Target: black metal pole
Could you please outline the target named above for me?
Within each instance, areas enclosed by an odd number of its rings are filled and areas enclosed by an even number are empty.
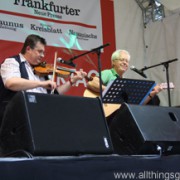
[[[72,62],[76,59],[87,54],[92,53],[96,53],[98,57],[98,69],[100,82],[99,84],[100,88],[99,86],[100,90],[100,99],[102,103],[102,85],[101,72],[102,68],[101,67],[101,56],[100,58],[101,54],[101,49],[110,45],[109,43],[102,45],[87,52],[81,54],[77,56],[75,56],[69,59],[69,60],[67,61]]]
[[[103,102],[102,99],[102,85],[101,72],[102,68],[101,61],[100,55],[101,57],[101,49],[100,49],[96,50],[96,51],[98,58],[98,65],[99,79],[99,84],[100,92],[100,96],[101,102]]]
[[[154,65],[147,67],[146,66],[140,70],[142,71],[142,72],[148,69],[162,65],[164,65],[164,66],[166,70],[166,78],[167,84],[168,98],[168,104],[170,108],[171,106],[171,101],[170,92],[169,77],[169,63],[171,63],[178,60],[179,59],[174,59],[172,60],[171,60],[164,62]]]
[[[167,85],[168,98],[168,102],[170,108],[171,107],[171,103],[170,92],[169,77],[169,63],[165,63],[164,66],[166,70],[166,73]]]

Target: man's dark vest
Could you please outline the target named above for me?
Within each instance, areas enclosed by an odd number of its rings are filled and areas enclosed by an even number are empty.
[[[8,103],[17,92],[15,91],[13,91],[6,89],[2,80],[2,78],[0,75],[0,123],[1,125],[2,118],[5,108]],[[21,76],[21,77],[25,79],[29,79],[27,71],[25,67],[25,62],[21,62],[20,57],[21,56],[18,55],[11,57],[16,59],[15,60],[19,63],[19,65]]]

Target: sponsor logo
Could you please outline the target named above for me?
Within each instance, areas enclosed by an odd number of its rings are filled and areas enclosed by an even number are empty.
[[[97,35],[95,35],[91,33],[90,34],[86,33],[75,32],[74,30],[69,30],[69,35],[73,35],[77,37],[77,39],[81,39],[85,40],[92,39],[97,39]]]
[[[34,14],[36,15],[48,17],[54,19],[59,19],[57,20],[62,19],[62,16],[57,14],[55,14],[52,12],[48,12],[42,11],[35,9],[34,10]]]
[[[53,1],[47,2],[44,1],[46,0],[14,0],[14,5],[23,6],[23,7],[32,8],[36,9],[41,10],[47,11],[52,13],[57,13],[63,15],[75,16],[79,16],[80,14],[80,9],[72,8],[67,5],[63,6],[55,5]],[[50,13],[49,14],[50,16]]]
[[[34,95],[30,95],[29,93],[28,97],[28,101],[31,103],[37,103],[36,96]]]
[[[58,28],[53,28],[52,26],[44,24],[41,24],[38,26],[34,24],[30,24],[30,29],[34,31],[45,32],[58,34],[62,34],[62,30]]]
[[[18,27],[19,28],[24,28],[23,24],[15,22],[8,21],[0,20],[0,28],[5,29],[16,31]]]

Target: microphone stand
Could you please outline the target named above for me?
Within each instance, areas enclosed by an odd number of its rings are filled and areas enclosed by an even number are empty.
[[[168,98],[168,103],[170,108],[171,106],[171,102],[170,93],[169,78],[169,63],[171,63],[178,60],[179,59],[174,59],[172,60],[171,60],[164,62],[154,65],[147,67],[146,66],[140,70],[143,71],[144,71],[148,69],[162,65],[165,67],[166,71],[166,76],[167,84]]]
[[[96,48],[93,49],[89,51],[73,57],[68,60],[68,61],[73,62],[73,60],[77,59],[78,58],[87,54],[95,52],[97,54],[98,58],[98,69],[100,82],[99,84],[100,88],[99,86],[100,90],[100,99],[102,103],[102,85],[101,72],[101,68],[102,70],[101,65],[101,57],[100,59],[101,53],[101,49],[105,47],[111,45],[108,43],[106,44],[105,44]]]
[[[99,78],[100,84],[99,82],[100,94],[100,98],[101,102],[103,102],[102,95],[102,85],[101,72],[102,68],[101,63],[101,57],[100,59],[101,53],[101,49],[105,47],[110,45],[108,42],[107,44],[100,46],[91,50],[91,51],[96,53],[98,57],[98,66]]]

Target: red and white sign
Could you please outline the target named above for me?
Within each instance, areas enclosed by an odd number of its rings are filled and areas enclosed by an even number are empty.
[[[53,63],[55,51],[59,54],[57,56],[67,60],[76,56],[107,43],[111,45],[105,48],[104,48],[100,56],[102,65],[102,69],[109,68],[111,63],[110,58],[112,53],[115,49],[114,15],[113,6],[113,0],[92,0],[90,1],[80,0],[9,0],[7,1],[0,1],[0,63],[6,58],[19,53],[21,51],[22,45],[26,37],[30,34],[37,34],[45,38],[47,42],[46,55],[44,60],[49,63]],[[86,55],[76,59],[73,61],[76,65],[76,70],[83,69],[87,72],[89,76],[98,72],[98,61],[96,53],[90,53]],[[81,95],[86,85],[86,79],[77,83],[75,88],[71,89],[68,94]],[[64,83],[66,79],[60,78],[58,83]]]

